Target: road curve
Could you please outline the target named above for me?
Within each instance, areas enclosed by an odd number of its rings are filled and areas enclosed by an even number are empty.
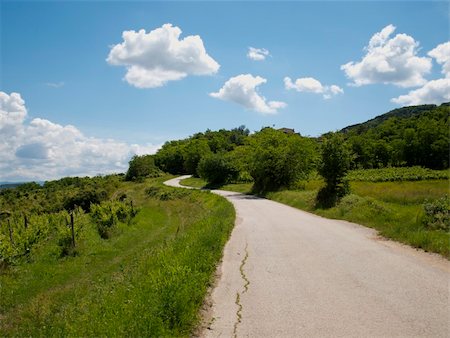
[[[450,263],[439,256],[425,253],[378,237],[376,231],[359,225],[343,221],[327,219],[268,200],[227,191],[212,191],[232,201],[237,213],[236,225],[225,248],[217,284],[212,293],[212,324],[201,333],[206,337],[450,337],[450,315],[449,292]],[[186,176],[165,182],[169,185],[179,186],[179,180]]]

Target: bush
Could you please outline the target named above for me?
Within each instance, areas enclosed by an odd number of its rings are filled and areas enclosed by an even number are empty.
[[[433,230],[437,230],[450,231],[450,200],[449,196],[445,196],[432,202],[424,203],[424,212],[425,214],[422,221],[425,226],[429,229]]]
[[[91,217],[97,226],[97,229],[100,236],[105,239],[110,237],[112,228],[116,225],[119,221],[123,223],[128,222],[134,217],[136,213],[133,209],[131,205],[125,202],[115,201],[110,201],[99,204],[95,204],[91,206]]]
[[[129,162],[129,168],[125,176],[125,180],[130,181],[142,180],[143,178],[150,177],[159,177],[161,174],[160,170],[156,167],[153,155],[147,155],[139,156],[135,155]]]
[[[207,181],[208,184],[218,184],[216,185],[224,184],[236,179],[239,174],[238,170],[232,165],[230,160],[229,160],[222,154],[212,154],[202,158],[199,163],[197,170],[198,173],[201,178]]]
[[[270,191],[275,191],[284,187],[288,187],[301,178],[305,178],[309,173],[315,163],[314,146],[311,140],[302,137],[296,134],[289,135],[271,128],[264,128],[258,133],[252,136],[250,142],[250,157],[249,172],[254,180],[254,186],[253,188],[256,193],[264,193]]]
[[[323,140],[321,154],[321,162],[318,169],[319,174],[325,179],[326,186],[320,190],[317,196],[317,205],[324,207],[331,207],[336,204],[336,202],[350,191],[348,182],[345,177],[351,165],[352,159],[352,154],[350,146],[345,141],[342,135],[334,133],[331,133]]]

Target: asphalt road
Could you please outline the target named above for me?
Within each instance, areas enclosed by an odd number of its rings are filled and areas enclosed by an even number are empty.
[[[268,200],[226,191],[213,191],[232,201],[237,213],[236,225],[225,248],[222,264],[219,268],[217,285],[211,294],[210,325],[202,331],[201,336],[212,337],[450,337],[450,262],[436,255],[428,254],[378,237],[376,231],[349,222],[327,219]],[[165,183],[178,186],[179,178]]]

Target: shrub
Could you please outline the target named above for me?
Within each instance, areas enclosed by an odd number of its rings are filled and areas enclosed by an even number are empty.
[[[439,230],[450,231],[450,200],[449,196],[445,196],[432,202],[424,203],[424,212],[425,214],[422,221],[425,226],[429,229],[434,230]]]
[[[319,174],[324,178],[326,185],[319,192],[317,196],[317,205],[324,207],[330,207],[336,204],[336,202],[350,191],[348,182],[345,177],[351,165],[352,159],[352,152],[350,147],[345,141],[342,135],[334,133],[331,133],[323,140],[321,152],[321,161],[318,170]]]
[[[222,184],[230,182],[231,180],[235,180],[238,176],[239,172],[223,154],[212,154],[202,158],[199,163],[197,170],[199,176],[208,182],[208,184]]]
[[[312,168],[315,160],[314,151],[314,146],[311,140],[302,137],[296,134],[289,135],[271,128],[264,128],[258,133],[252,136],[250,142],[250,157],[249,172],[254,180],[254,192],[261,193],[278,190],[281,188],[288,187],[301,178],[306,177]]]
[[[143,178],[150,177],[159,177],[161,174],[160,170],[156,167],[153,155],[145,155],[139,156],[135,155],[129,162],[129,168],[125,176],[125,180],[130,181],[142,180]]]

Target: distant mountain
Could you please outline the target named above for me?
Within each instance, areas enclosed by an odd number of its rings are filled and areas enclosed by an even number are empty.
[[[381,124],[388,119],[393,117],[402,118],[408,118],[413,116],[418,115],[431,110],[437,106],[433,104],[429,104],[425,105],[411,106],[395,109],[365,122],[349,126],[342,129],[341,132],[346,133],[351,131],[355,131],[359,134],[376,127]],[[450,106],[450,102],[442,103],[441,106]]]
[[[31,183],[29,182],[9,182],[3,181],[5,182],[0,182],[0,190],[5,189],[15,188],[21,185],[27,183]],[[33,181],[36,183],[42,186],[45,182],[46,181]]]

